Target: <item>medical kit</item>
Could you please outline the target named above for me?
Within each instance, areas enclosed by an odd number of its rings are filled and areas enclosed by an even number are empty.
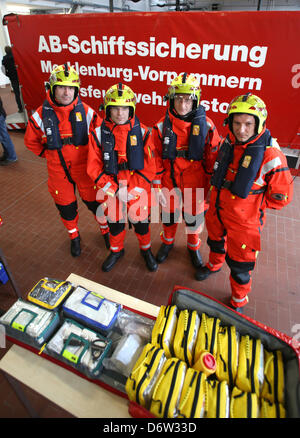
[[[74,289],[71,283],[67,281],[63,281],[51,278],[45,277],[40,280],[30,291],[27,296],[27,300],[40,306],[50,310],[58,308],[63,301],[70,293]]]
[[[90,377],[97,377],[102,369],[102,363],[104,358],[108,353],[111,346],[111,341],[105,338],[99,334],[69,319],[66,319],[61,327],[46,345],[46,353],[72,366]]]
[[[7,335],[24,342],[28,343],[29,345],[39,347],[48,340],[57,328],[60,322],[59,314],[56,312],[43,309],[31,303],[27,302],[22,299],[18,299],[12,306],[0,319],[0,324],[4,324]]]
[[[74,319],[81,323],[86,325],[93,329],[98,330],[104,334],[111,330],[116,320],[121,307],[121,305],[106,299],[96,292],[86,290],[85,288],[78,286],[64,303],[62,308],[65,315],[70,318]]]
[[[255,320],[237,313],[212,298],[193,290],[176,286],[171,295],[167,306],[161,306],[154,328],[155,332],[152,341],[167,339],[168,343],[166,352],[169,356],[154,387],[149,411],[157,417],[190,418],[269,418],[300,417],[299,392],[300,388],[299,371],[300,348],[287,335],[263,325]],[[196,339],[193,355],[184,354],[185,343],[189,343],[182,333],[188,334],[187,327],[191,327],[192,315],[196,311],[199,318],[198,333],[191,332]],[[149,412],[144,407],[138,408],[135,402],[131,400],[130,413],[134,416],[148,416]],[[174,377],[175,365],[184,362],[179,376]],[[173,321],[172,330],[168,330],[169,336],[164,335],[169,320]],[[160,344],[161,349],[165,346],[165,342]]]

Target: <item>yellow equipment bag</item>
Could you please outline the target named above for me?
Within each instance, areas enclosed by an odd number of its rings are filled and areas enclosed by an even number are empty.
[[[165,363],[159,379],[155,387],[152,398],[150,410],[156,417],[163,418],[173,418],[177,416],[178,405],[187,368],[186,363],[177,358],[169,358]]]
[[[51,310],[57,308],[73,289],[72,284],[68,281],[64,281],[58,280],[51,278],[45,277],[40,280],[30,291],[27,296],[27,300],[32,302],[44,308]]]
[[[260,417],[263,418],[286,418],[286,411],[284,407],[281,403],[272,403],[268,400],[265,399],[261,399],[261,408]]]
[[[221,381],[226,380],[232,390],[236,376],[238,364],[239,344],[239,336],[234,326],[225,326],[220,328],[217,337],[217,365],[216,374],[217,378]]]
[[[249,392],[245,392],[234,386],[231,396],[230,409],[230,418],[259,418],[259,401],[258,396],[254,393]]]
[[[217,349],[217,334],[219,330],[220,320],[219,318],[211,317],[207,316],[204,312],[201,315],[201,321],[196,343],[194,357],[194,363],[196,363],[199,358],[202,351],[207,351],[216,357]]]
[[[198,313],[194,310],[195,311],[186,310],[188,309],[180,311],[177,326],[173,342],[173,347],[175,356],[180,359],[186,362],[190,366],[192,365],[195,345],[199,328],[200,320]]]
[[[264,359],[263,346],[260,339],[255,339],[246,335],[241,337],[239,349],[239,358],[237,374],[236,379],[236,386],[244,391],[256,393],[259,397],[264,377]]]
[[[203,418],[205,413],[205,405],[206,383],[206,375],[191,368],[188,368],[185,378],[181,395],[178,408],[178,418]]]
[[[167,358],[170,358],[173,354],[173,347],[172,349],[174,335],[175,333],[177,321],[177,308],[174,304],[173,306],[161,306],[155,323],[152,332],[152,338],[151,343],[164,349]]]
[[[149,407],[154,387],[158,379],[159,375],[166,360],[164,350],[149,343],[144,348],[140,356],[134,366],[131,373],[126,382],[125,387],[129,400],[134,401],[143,406],[148,408]]]
[[[230,401],[229,394],[229,389],[227,384],[228,383],[224,381],[220,382],[216,380],[209,380],[208,378],[207,383],[206,406],[206,418],[228,418],[229,416]]]
[[[265,350],[264,353],[265,357],[264,376],[264,380],[262,390],[262,397],[268,400],[273,403],[284,403],[284,391],[285,387],[284,382],[284,367],[282,354],[279,350],[272,352]]]

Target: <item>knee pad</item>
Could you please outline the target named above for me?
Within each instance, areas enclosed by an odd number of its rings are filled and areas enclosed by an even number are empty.
[[[231,271],[231,276],[236,282],[237,283],[241,285],[244,285],[249,283],[251,277],[249,272],[237,273],[233,272],[235,271]]]
[[[142,235],[146,235],[149,231],[149,223],[147,222],[138,222],[134,224],[133,224],[136,234]]]
[[[232,259],[227,255],[226,256],[226,261],[231,271],[231,275],[234,280],[239,284],[247,284],[250,280],[250,273],[251,272],[248,272],[253,270],[255,266],[255,262],[239,262]]]
[[[224,246],[225,240],[223,237],[220,241],[213,240],[208,237],[207,239],[207,243],[213,253],[214,252],[220,254],[225,254],[225,250]]]
[[[78,206],[77,201],[75,201],[70,204],[66,205],[63,205],[55,204],[57,208],[59,211],[60,215],[64,220],[68,220],[70,221],[75,219],[78,213]]]
[[[124,223],[116,222],[108,222],[109,228],[109,232],[110,230],[111,235],[116,236],[121,233],[125,229],[125,225]]]
[[[96,215],[98,206],[101,205],[96,201],[87,201],[82,199],[82,200],[90,211],[95,215]]]

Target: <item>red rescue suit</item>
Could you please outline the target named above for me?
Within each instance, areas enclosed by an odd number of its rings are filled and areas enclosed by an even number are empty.
[[[99,190],[97,198],[102,203],[102,207],[107,218],[110,230],[110,241],[111,251],[118,252],[124,248],[125,230],[125,223],[128,219],[134,226],[141,250],[148,250],[151,245],[149,219],[151,204],[151,184],[156,174],[156,166],[153,148],[149,131],[145,125],[139,122],[136,115],[126,123],[122,125],[118,125],[108,119],[93,132],[90,138],[87,171]],[[113,146],[110,157],[103,144],[104,133],[112,138]],[[118,191],[127,186],[127,193],[133,198],[126,203],[121,201],[117,195]],[[139,152],[142,147],[142,158],[130,167],[129,157]],[[106,160],[116,160],[114,166]],[[109,169],[116,168],[115,173]]]
[[[249,301],[247,296],[251,289],[251,277],[250,272],[254,269],[257,255],[261,248],[261,233],[266,220],[265,213],[266,208],[275,209],[280,209],[291,202],[293,195],[292,177],[285,157],[281,151],[275,139],[267,135],[268,131],[264,129],[257,137],[246,144],[236,144],[232,132],[224,141],[220,149],[220,157],[226,141],[231,148],[232,155],[229,163],[225,164],[224,173],[225,177],[219,186],[214,180],[215,173],[212,180],[212,188],[209,207],[206,217],[206,225],[208,232],[208,238],[207,242],[210,248],[209,261],[206,266],[212,271],[218,271],[226,260],[231,271],[230,280],[232,293],[230,302],[233,307],[242,307]],[[250,188],[248,182],[251,177],[251,166],[257,158],[248,154],[249,146],[258,145],[262,150],[262,156],[256,164],[258,169],[252,176],[253,183]],[[224,160],[217,157],[216,166],[224,166]],[[234,182],[240,177],[239,184],[234,186]],[[248,183],[248,188],[244,190]]]
[[[88,137],[91,130],[96,128],[102,121],[94,110],[84,103],[81,103],[78,97],[68,106],[59,106],[53,102],[48,91],[46,100],[30,118],[25,134],[24,140],[26,147],[38,156],[46,158],[48,171],[48,189],[59,211],[63,223],[69,233],[69,237],[74,240],[78,235],[78,208],[75,192],[76,186],[82,200],[92,212],[95,218],[99,205],[96,199],[97,190],[87,173]],[[101,233],[105,234],[109,231],[104,215],[99,220]],[[52,127],[52,136],[50,136],[45,126],[47,118]],[[74,114],[74,123],[73,130],[70,120],[70,113]],[[76,127],[83,125],[85,132],[80,132]],[[51,109],[55,110],[51,117],[45,117],[45,114],[51,114]],[[83,144],[77,144],[84,136],[86,139]]]
[[[204,135],[202,149],[202,158],[199,160],[188,159],[190,138],[195,132],[198,133],[199,127],[191,122],[187,122],[176,117],[167,109],[167,114],[155,125],[152,131],[152,138],[156,149],[157,171],[156,184],[162,185],[162,189],[167,201],[167,207],[162,207],[162,213],[163,231],[161,235],[162,242],[169,245],[174,243],[178,223],[182,212],[186,224],[187,242],[188,249],[195,251],[199,249],[201,242],[199,235],[203,227],[205,206],[204,200],[209,187],[209,181],[213,170],[213,166],[217,156],[220,142],[220,138],[217,130],[212,120],[206,117],[206,124],[205,129],[208,134]],[[163,159],[164,134],[164,125],[166,116],[168,117],[172,126],[172,130],[176,136],[176,157],[173,159]]]

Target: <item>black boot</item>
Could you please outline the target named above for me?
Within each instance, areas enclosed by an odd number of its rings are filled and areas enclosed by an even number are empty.
[[[146,263],[146,265],[149,271],[153,272],[157,270],[158,268],[158,266],[156,260],[151,251],[151,249],[147,249],[149,250],[142,250],[140,251]]]
[[[205,266],[203,266],[199,268],[198,269],[195,276],[198,281],[202,281],[209,277],[211,275],[220,271],[221,269],[215,271],[211,271],[210,269]]]
[[[81,252],[80,240],[80,236],[77,236],[77,237],[71,240],[71,254],[73,257],[77,257],[80,256]]]
[[[103,235],[104,241],[105,241],[105,245],[107,249],[110,249],[110,244],[109,233],[107,233]]]
[[[235,307],[231,305],[230,307],[238,313],[243,314],[244,314],[244,306],[240,307]]]
[[[162,243],[160,248],[156,256],[156,261],[159,263],[163,263],[166,259],[168,257],[169,253],[173,247],[173,244],[168,245],[164,243]]]
[[[188,249],[192,263],[195,268],[201,268],[203,263],[201,255],[199,250],[194,251],[188,248]]]
[[[105,272],[109,272],[114,266],[117,262],[124,254],[124,249],[120,250],[122,251],[117,252],[113,252],[111,251],[109,255],[105,260],[102,265],[102,270]]]

